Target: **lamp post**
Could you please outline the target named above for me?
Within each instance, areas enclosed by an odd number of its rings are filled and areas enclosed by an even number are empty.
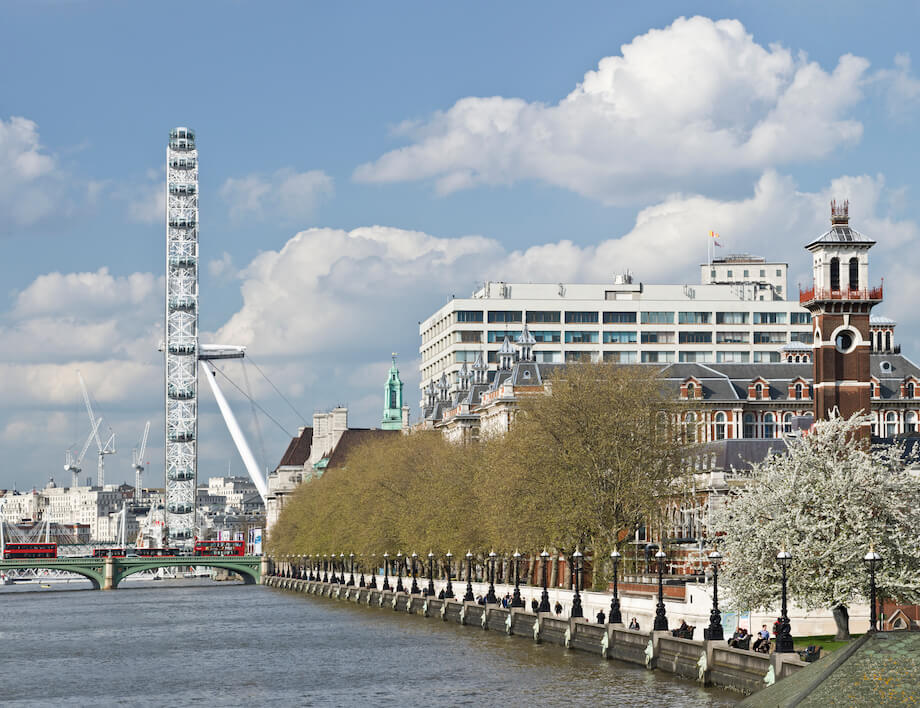
[[[371,589],[377,589],[377,585],[376,578],[378,565],[376,559],[376,554],[372,554],[371,569],[370,580],[367,587]]]
[[[330,582],[334,584],[339,582],[336,574],[337,568],[337,557],[334,553],[330,555],[330,561],[332,569],[332,574],[330,578]]]
[[[492,550],[489,554],[489,586],[485,602],[488,604],[497,604],[498,600],[495,594],[494,581],[495,569],[495,565],[497,554]]]
[[[794,648],[790,630],[790,624],[787,611],[787,569],[792,557],[790,553],[783,548],[777,555],[777,561],[781,569],[781,613],[777,635],[776,648],[776,653],[790,653],[794,652]]]
[[[473,555],[470,550],[465,556],[467,563],[467,582],[465,594],[463,600],[471,602],[475,600],[472,587],[472,563]]]
[[[349,556],[350,564],[350,572],[349,579],[347,583],[348,586],[355,586],[354,571],[354,560],[355,554],[350,552]]]
[[[653,625],[653,631],[668,631],[668,622],[663,597],[663,574],[664,562],[666,555],[664,551],[660,548],[655,555],[658,573],[658,602],[656,606],[656,614]]]
[[[577,547],[573,555],[575,579],[575,591],[573,599],[572,607],[570,616],[574,618],[584,617],[580,593],[580,585],[581,575],[583,568],[583,555]]]
[[[383,569],[384,567],[384,576],[383,581],[382,590],[390,590],[389,579],[388,581],[389,567],[389,556],[388,552],[384,552],[383,556],[384,562]]]
[[[429,580],[427,589],[425,594],[432,598],[435,594],[435,590],[433,581],[434,563],[435,556],[431,550],[428,555],[428,572]]]
[[[328,554],[323,554],[323,577],[322,582],[327,583],[329,582],[328,569]]]
[[[620,601],[618,595],[618,567],[621,559],[621,555],[615,548],[610,554],[613,564],[613,593],[610,606],[609,616],[608,620],[610,624],[622,624],[622,618],[620,606]]]
[[[347,584],[346,581],[345,574],[346,566],[345,557],[344,553],[340,553],[339,562],[340,560],[340,580],[339,582],[343,584]]]
[[[449,550],[446,554],[447,572],[447,583],[444,595],[444,599],[452,599],[455,597],[453,591],[451,578],[452,566],[452,554]]]
[[[538,609],[538,613],[548,613],[551,611],[548,592],[548,570],[550,555],[545,548],[540,555],[542,563],[542,572],[543,570],[542,584],[543,588],[540,603]]]
[[[524,603],[521,597],[519,583],[520,585],[520,564],[522,557],[517,549],[513,555],[514,569],[514,575],[515,585],[511,603],[511,607],[520,608],[524,607]]]
[[[870,619],[869,632],[874,632],[878,631],[877,624],[877,609],[876,586],[876,570],[881,564],[882,558],[870,544],[869,552],[864,556],[863,560],[869,570],[870,592]]]
[[[405,592],[404,587],[402,581],[402,576],[403,556],[400,550],[396,556],[397,573],[397,577],[396,592]]]
[[[708,640],[719,641],[724,640],[724,635],[721,620],[721,616],[718,604],[718,573],[723,557],[716,549],[708,555],[713,574],[713,606],[711,611],[709,627],[704,629],[704,639]]]
[[[419,594],[420,590],[417,581],[417,563],[418,557],[417,553],[413,552],[411,556],[411,566],[412,582],[410,592],[412,594]]]

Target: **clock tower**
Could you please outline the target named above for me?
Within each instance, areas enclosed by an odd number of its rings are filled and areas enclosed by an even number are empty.
[[[870,372],[869,357],[871,342],[869,325],[871,309],[882,300],[882,286],[869,288],[868,251],[876,243],[849,226],[848,201],[841,203],[831,201],[831,229],[805,247],[813,256],[814,283],[811,289],[800,292],[800,303],[812,313],[814,340],[814,395],[816,420],[828,419],[836,412],[845,417],[861,411],[867,414],[870,410]]]

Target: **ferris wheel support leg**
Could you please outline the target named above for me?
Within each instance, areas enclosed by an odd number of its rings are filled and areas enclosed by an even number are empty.
[[[253,482],[257,488],[264,504],[267,494],[267,485],[265,481],[235,417],[226,399],[216,381],[216,374],[207,364],[204,360],[200,360],[199,364],[204,375],[210,386],[232,438],[246,467]]]

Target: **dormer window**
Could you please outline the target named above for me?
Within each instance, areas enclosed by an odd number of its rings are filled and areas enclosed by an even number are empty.
[[[803,395],[803,387],[801,383],[796,383],[794,389],[795,397],[796,401],[802,399]]]
[[[906,390],[906,397],[912,400],[915,396],[915,383],[912,381],[907,383]]]
[[[763,386],[760,382],[755,385],[755,398],[758,399],[762,399],[763,397]]]

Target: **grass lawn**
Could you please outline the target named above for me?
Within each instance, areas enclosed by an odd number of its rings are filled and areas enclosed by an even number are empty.
[[[834,635],[821,635],[817,636],[793,637],[794,647],[797,650],[805,650],[809,645],[813,645],[822,647],[822,652],[832,652],[850,643],[847,641],[837,641],[833,639]],[[859,634],[851,634],[851,638],[854,640],[860,636]]]

